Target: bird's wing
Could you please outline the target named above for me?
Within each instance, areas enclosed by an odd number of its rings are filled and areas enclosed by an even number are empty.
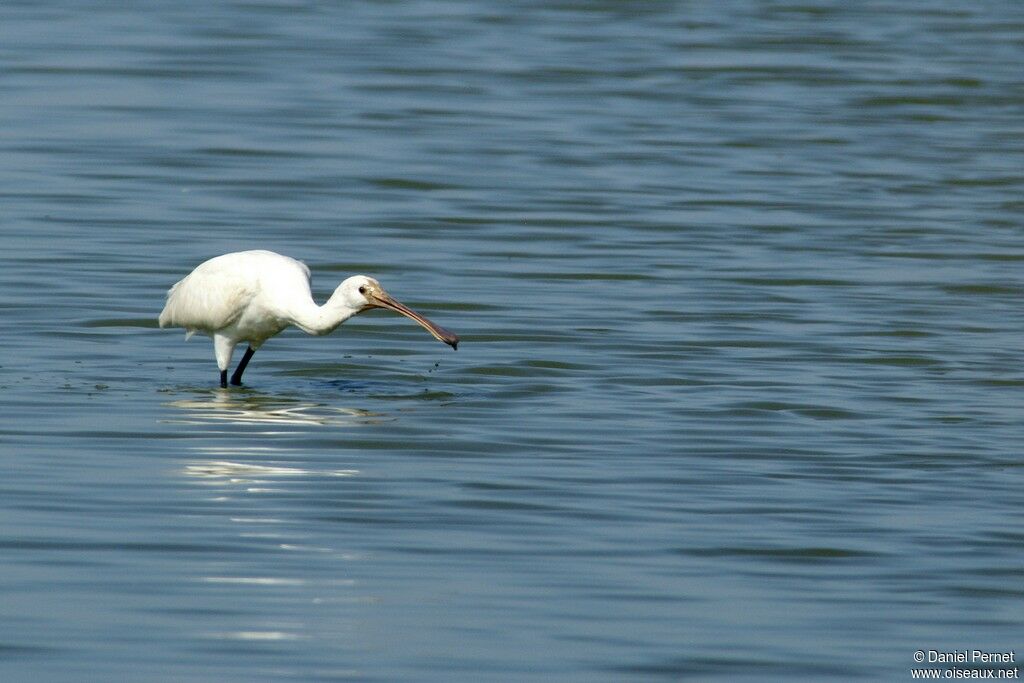
[[[168,291],[166,304],[159,317],[160,327],[183,327],[189,330],[212,331],[221,329],[236,321],[259,291],[258,275],[238,262],[221,258],[215,258],[202,264]]]
[[[301,268],[304,271],[307,281],[311,283],[312,282],[312,278],[310,269],[307,264],[301,261],[295,260],[295,261]]]

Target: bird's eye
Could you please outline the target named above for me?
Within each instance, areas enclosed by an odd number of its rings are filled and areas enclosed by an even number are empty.
[[[358,289],[359,293],[365,295],[366,293],[366,287],[364,286],[360,286]]]

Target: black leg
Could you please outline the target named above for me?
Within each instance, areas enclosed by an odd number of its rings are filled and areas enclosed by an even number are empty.
[[[227,371],[223,369],[220,373],[220,388],[227,388]]]
[[[250,346],[248,346],[243,356],[231,378],[231,384],[235,386],[241,385],[241,381],[242,375],[254,353],[255,353],[254,349]]]

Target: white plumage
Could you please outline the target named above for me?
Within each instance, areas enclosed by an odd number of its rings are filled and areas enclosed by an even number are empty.
[[[390,296],[375,279],[361,275],[351,277],[342,282],[323,306],[318,306],[312,298],[309,267],[299,261],[270,251],[254,250],[227,254],[213,258],[201,264],[168,291],[166,304],[159,317],[160,327],[184,327],[189,338],[198,331],[214,339],[215,354],[221,374],[221,386],[227,386],[227,371],[235,345],[244,341],[250,345],[231,379],[232,384],[240,384],[242,374],[252,355],[267,340],[292,324],[312,335],[329,334],[351,316],[372,308],[387,308],[413,319],[427,329],[437,339],[457,348],[458,337],[411,310]]]

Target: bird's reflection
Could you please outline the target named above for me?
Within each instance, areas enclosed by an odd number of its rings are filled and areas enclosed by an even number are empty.
[[[246,424],[276,426],[318,426],[353,427],[383,423],[395,419],[385,414],[361,409],[322,404],[307,400],[266,394],[249,390],[216,390],[211,392],[171,401],[165,404],[181,411],[179,416],[172,418],[168,421],[177,424]]]
[[[267,439],[257,445],[239,443],[235,437],[228,443],[205,443],[188,447],[199,455],[199,459],[185,465],[183,473],[197,481],[213,485],[227,485],[234,491],[238,485],[250,493],[271,492],[270,483],[292,478],[315,477],[350,477],[360,473],[353,469],[322,469],[292,455],[293,448],[274,442],[274,436],[293,434],[306,427],[355,427],[393,421],[393,417],[385,414],[284,395],[274,395],[247,389],[200,391],[184,389],[188,396],[164,403],[178,412],[165,421],[173,424],[214,426],[227,425],[237,426],[252,425],[258,428],[244,432]],[[218,441],[222,434],[236,433],[215,429],[202,430]]]
[[[205,460],[184,466],[184,474],[212,482],[250,486],[263,484],[286,477],[305,476],[317,476],[348,477],[358,475],[360,471],[353,469],[338,469],[314,472],[303,468],[278,464],[266,465],[226,460]],[[253,455],[252,449],[241,449],[231,455],[236,456]],[[213,449],[196,449],[204,451],[210,455],[226,455]],[[253,493],[264,492],[268,489],[250,488]]]

